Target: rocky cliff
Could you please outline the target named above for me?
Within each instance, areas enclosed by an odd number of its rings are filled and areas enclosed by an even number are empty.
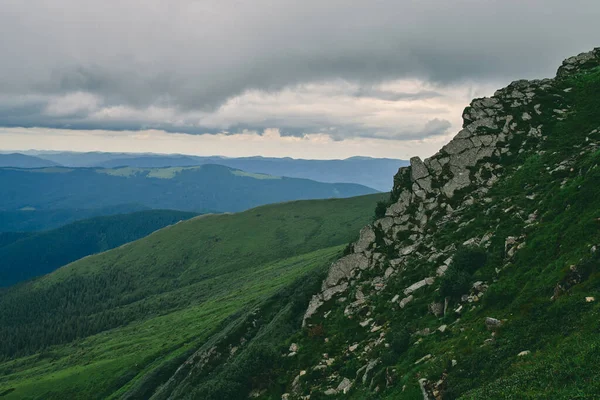
[[[460,322],[470,313],[469,322],[480,327],[478,335],[489,335],[476,348],[496,342],[496,332],[505,322],[479,313],[486,291],[514,271],[516,260],[539,228],[540,220],[547,224],[555,220],[552,198],[573,181],[582,179],[586,163],[597,161],[599,140],[597,116],[579,106],[586,74],[595,74],[600,63],[600,48],[563,61],[555,79],[515,81],[489,98],[476,99],[464,110],[462,130],[437,153],[428,159],[412,158],[409,167],[401,168],[395,177],[392,198],[384,216],[362,230],[350,252],[332,265],[319,293],[313,296],[303,319],[304,328],[330,331],[325,347],[331,350],[313,365],[303,365],[284,398],[314,398],[316,392],[337,396],[353,391],[382,395],[387,391],[412,398],[408,392],[390,390],[395,387],[418,386],[423,398],[453,398],[452,391],[447,389],[446,377],[462,362],[454,352],[460,346],[455,337],[444,345],[443,337],[459,336],[467,329],[478,329]],[[434,348],[438,353],[412,350],[415,355],[406,356],[406,348],[397,349],[397,358],[411,358],[404,368],[396,366],[399,360],[385,360],[396,344],[399,329],[407,335],[408,347]],[[476,260],[480,255],[482,271],[458,272],[459,266],[453,261],[457,254],[463,259]],[[575,283],[559,282],[559,277],[550,274],[542,279],[550,279],[558,293]],[[307,371],[327,371],[319,378],[304,378]],[[589,248],[595,238],[590,232],[589,240],[577,247]],[[524,348],[511,356],[527,357],[529,349]],[[353,364],[353,368],[333,368],[334,363]],[[491,298],[486,304],[493,310],[496,305]],[[572,275],[577,268],[578,259],[573,261]],[[567,127],[578,131],[564,132]],[[582,278],[573,278],[578,284]]]

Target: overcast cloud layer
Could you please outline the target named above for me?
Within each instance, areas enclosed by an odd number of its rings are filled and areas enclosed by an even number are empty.
[[[395,0],[212,1],[172,0],[2,0],[0,10],[0,127],[36,127],[84,130],[159,130],[170,132],[201,134],[261,133],[274,128],[283,136],[325,135],[335,141],[362,138],[409,141],[451,135],[460,123],[460,112],[472,97],[484,95],[513,79],[552,76],[562,59],[600,45],[600,2],[589,0],[452,0],[409,1]]]

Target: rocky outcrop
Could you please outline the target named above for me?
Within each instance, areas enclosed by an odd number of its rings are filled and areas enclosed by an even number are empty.
[[[598,65],[600,58],[600,48],[596,48],[590,52],[586,52],[566,59],[559,68],[557,72],[557,78],[563,78],[574,73],[580,72],[581,70],[589,68]]]
[[[377,346],[391,346],[386,342],[391,323],[380,318],[373,303],[384,304],[395,312],[410,315],[420,309],[439,318],[458,318],[475,309],[493,280],[469,282],[453,303],[436,292],[440,287],[439,282],[448,277],[454,255],[459,246],[479,246],[486,250],[493,242],[504,246],[504,268],[510,265],[526,245],[527,233],[500,237],[494,232],[494,225],[500,223],[503,216],[517,215],[527,228],[535,227],[544,215],[533,209],[524,212],[520,204],[500,203],[488,196],[498,181],[522,168],[514,159],[524,152],[541,155],[549,133],[544,124],[548,119],[566,118],[571,111],[565,97],[570,88],[557,90],[559,80],[594,66],[600,66],[600,48],[563,61],[556,78],[530,81],[519,80],[496,92],[492,97],[473,100],[463,113],[463,126],[456,136],[436,154],[424,160],[418,157],[410,158],[410,166],[401,168],[395,177],[392,198],[384,216],[361,230],[359,239],[353,244],[351,253],[333,263],[319,293],[313,296],[303,320],[303,326],[309,325],[324,303],[336,301],[328,305],[328,310],[341,304],[346,318],[356,318],[356,322],[369,336],[361,343],[347,342],[345,355],[355,356],[363,364],[350,384],[356,386],[361,384],[372,390],[382,389],[382,382],[373,380],[373,372],[383,375],[378,356],[385,351]],[[479,209],[486,213],[494,208],[502,214],[493,224],[476,234],[472,233],[453,244],[434,240],[434,232],[446,226],[467,231],[476,219],[472,216],[464,218],[468,209],[477,204],[486,206]],[[411,343],[416,346],[425,338],[452,334],[460,330],[452,323],[446,323],[433,330],[422,326],[412,330]],[[439,398],[444,381],[430,382],[422,378],[419,382],[425,398]],[[488,317],[482,323],[492,336],[483,343],[489,344],[504,327],[505,320]],[[559,282],[553,299],[578,282],[573,271],[563,282]],[[557,175],[572,171],[572,160],[566,160],[557,165],[548,166],[548,170]],[[522,197],[523,202],[538,202],[537,195],[524,186]],[[414,365],[422,365],[436,360],[436,354],[429,354],[416,361]],[[424,266],[423,270],[406,272],[410,265]],[[331,394],[340,393],[340,388],[330,386]],[[501,274],[503,269],[496,269],[496,274]],[[552,98],[550,105],[545,99]]]

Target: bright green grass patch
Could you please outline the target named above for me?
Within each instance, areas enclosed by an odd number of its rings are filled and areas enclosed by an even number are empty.
[[[210,300],[188,308],[101,333],[71,344],[48,349],[43,353],[2,363],[0,369],[4,375],[0,380],[0,391],[16,389],[5,397],[11,399],[31,398],[40,399],[60,398],[66,394],[71,398],[102,398],[98,394],[111,387],[117,388],[121,377],[130,375],[130,380],[141,377],[150,369],[169,357],[195,347],[209,336],[227,318],[253,306],[315,268],[320,267],[340,253],[344,246],[336,246],[272,263],[240,274],[229,273],[221,279],[213,279],[211,285],[220,285],[227,281],[227,287],[217,291]]]

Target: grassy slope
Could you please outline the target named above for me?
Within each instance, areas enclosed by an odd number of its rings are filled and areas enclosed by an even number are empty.
[[[31,234],[25,233],[11,235],[20,238],[7,245],[0,247],[0,286],[8,286],[12,284],[51,272],[59,267],[86,256],[108,250],[143,237],[161,228],[195,216],[195,213],[167,210],[152,210],[114,216],[98,217],[75,222],[54,230]],[[0,244],[3,237],[10,238],[10,233],[0,234]]]
[[[437,318],[427,311],[431,301],[442,301],[437,284],[419,291],[417,298],[402,311],[390,306],[390,299],[413,282],[434,274],[438,264],[432,263],[405,266],[401,274],[389,280],[385,291],[371,299],[375,307],[370,315],[381,323],[389,324],[392,334],[429,328],[434,334],[420,338],[413,336],[404,343],[388,338],[396,352],[383,348],[378,355],[382,361],[375,371],[371,387],[357,383],[349,395],[324,396],[322,391],[330,374],[354,377],[357,369],[365,363],[344,355],[349,344],[379,336],[358,326],[359,319],[349,319],[343,315],[344,306],[335,307],[327,320],[317,320],[329,342],[324,344],[321,336],[311,336],[310,330],[299,331],[286,342],[294,341],[307,351],[307,358],[291,360],[282,370],[292,371],[285,381],[288,385],[298,370],[312,366],[324,352],[339,361],[322,373],[310,372],[302,382],[315,389],[311,398],[394,399],[422,399],[417,381],[424,377],[434,382],[448,374],[442,389],[443,399],[595,399],[599,392],[600,337],[597,320],[600,315],[600,250],[593,252],[593,246],[600,243],[600,150],[589,150],[588,141],[600,142],[600,67],[588,73],[578,75],[556,84],[556,92],[566,97],[572,111],[564,121],[553,119],[540,120],[549,136],[542,148],[542,154],[527,152],[517,155],[505,165],[509,174],[489,192],[490,203],[476,203],[462,215],[463,228],[456,223],[447,224],[434,233],[436,247],[441,248],[492,232],[494,236],[485,266],[475,272],[468,284],[481,280],[491,284],[480,302],[465,305],[462,315],[451,313],[443,318]],[[509,263],[505,256],[504,237],[526,234],[526,244]],[[485,326],[484,319],[489,316],[506,321],[494,338]],[[277,399],[288,388],[275,386],[261,398]],[[554,301],[550,300],[558,282],[569,289]],[[525,219],[536,210],[538,214],[538,224],[526,227]],[[569,270],[572,264],[577,269],[580,282],[570,287],[574,274]],[[552,172],[563,160],[571,160],[569,167],[559,172]],[[552,96],[542,100],[542,109],[553,109]],[[433,360],[415,365],[416,361],[429,354],[433,355]],[[443,324],[450,326],[444,334],[434,331]],[[532,354],[522,357],[516,356],[527,349]],[[514,204],[520,212],[506,211]],[[376,385],[383,389],[377,394],[372,390]],[[533,201],[525,196],[533,193],[537,195]],[[595,297],[595,302],[585,302],[588,296]],[[450,366],[453,359],[458,361],[457,367]],[[389,372],[392,384],[385,383]],[[456,300],[450,306],[456,308]]]
[[[438,234],[441,243],[460,243],[474,236],[481,236],[491,229],[497,239],[488,250],[488,262],[472,279],[491,282],[490,288],[480,303],[461,316],[457,328],[448,333],[429,336],[419,345],[408,350],[395,364],[403,381],[381,398],[402,398],[402,383],[412,387],[411,393],[418,395],[417,376],[424,376],[435,381],[445,372],[449,374],[445,386],[444,399],[593,399],[600,392],[598,363],[600,359],[600,342],[597,321],[600,311],[598,303],[586,303],[585,296],[600,298],[600,256],[590,252],[591,246],[600,243],[600,189],[599,150],[580,154],[587,144],[587,135],[598,143],[600,134],[589,134],[600,127],[600,68],[591,73],[577,76],[557,84],[557,92],[564,96],[563,89],[574,87],[567,97],[573,111],[565,121],[542,120],[550,139],[543,145],[544,155],[525,153],[514,160],[513,167],[520,168],[490,191],[491,204],[475,204],[464,217],[465,221],[476,218],[466,229],[459,230],[449,227]],[[570,265],[576,265],[583,276],[583,281],[573,287],[555,301],[550,300],[557,283],[567,281]],[[503,237],[527,234],[526,245],[511,263],[506,263]],[[490,346],[482,344],[491,337],[482,321],[489,316],[507,321]],[[443,323],[452,324],[458,317],[453,315],[442,321],[429,315],[420,318],[414,327],[435,329]],[[410,318],[421,312],[436,295],[433,286],[427,296],[408,308],[407,320],[396,323],[410,323]],[[415,367],[414,362],[427,354],[437,355],[438,360],[423,368]],[[557,173],[551,173],[565,159],[573,159],[572,169]],[[536,210],[539,224],[526,228],[524,220]],[[523,211],[518,214],[502,211],[514,204]],[[354,398],[367,398],[370,392],[360,390]],[[451,359],[458,359],[458,368],[448,368]],[[530,356],[518,357],[519,352],[532,351]],[[525,197],[532,193],[538,194],[534,201]],[[542,107],[552,107],[547,103],[542,103]]]
[[[8,390],[6,398],[102,398],[124,389],[153,368],[198,347],[229,317],[235,316],[266,299],[315,268],[324,267],[371,217],[375,203],[384,196],[379,194],[348,199],[292,202],[261,207],[237,214],[201,216],[161,230],[143,239],[99,255],[91,256],[62,268],[49,275],[0,294],[0,336],[4,337],[2,353],[9,358],[0,364],[0,393]],[[40,341],[55,346],[40,348]]]

